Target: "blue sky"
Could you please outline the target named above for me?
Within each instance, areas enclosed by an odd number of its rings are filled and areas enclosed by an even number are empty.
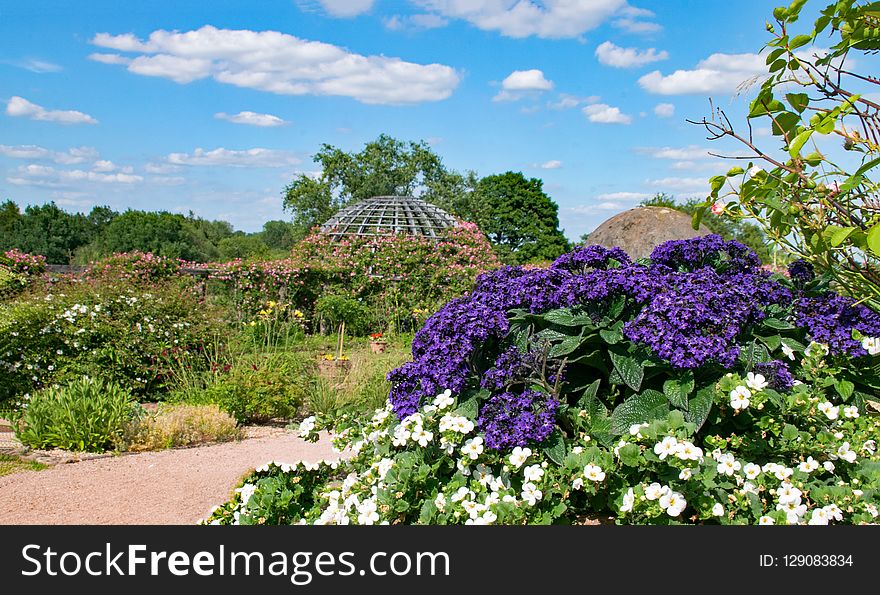
[[[487,175],[512,170],[543,179],[546,191],[559,204],[561,223],[572,240],[657,191],[684,197],[704,195],[707,178],[731,166],[706,155],[709,144],[701,128],[684,122],[709,114],[709,96],[740,122],[749,96],[735,96],[738,83],[762,71],[763,59],[757,54],[769,37],[762,26],[779,2],[763,0],[476,0],[387,0],[137,1],[0,1],[0,197],[26,205],[53,201],[67,209],[83,211],[102,203],[117,209],[160,209],[228,220],[238,229],[255,232],[267,219],[282,218],[281,189],[299,173],[316,173],[312,155],[325,143],[355,151],[383,132],[402,140],[426,140],[452,169]]]

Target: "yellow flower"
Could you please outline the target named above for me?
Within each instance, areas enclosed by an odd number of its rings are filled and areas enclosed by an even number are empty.
[[[293,314],[295,318],[303,318],[304,316],[304,314],[299,310],[295,310]]]
[[[248,325],[252,327],[256,325],[256,321],[251,321]]]
[[[335,357],[331,354],[323,354],[322,357],[325,360],[332,361],[334,358]]]
[[[269,301],[267,304],[269,308],[270,309],[274,308],[277,304],[275,301]]]
[[[349,360],[348,356],[344,355],[342,355],[338,358],[340,362],[341,361],[347,361]]]

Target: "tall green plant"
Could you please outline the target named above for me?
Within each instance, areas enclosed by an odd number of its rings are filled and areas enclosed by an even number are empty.
[[[694,215],[695,227],[709,207],[729,217],[756,219],[769,239],[807,260],[834,278],[843,289],[880,311],[880,186],[871,178],[880,163],[880,105],[865,93],[877,90],[880,79],[850,70],[850,55],[880,51],[880,3],[843,0],[829,4],[806,32],[796,30],[806,0],[797,0],[773,11],[774,22],[766,25],[773,38],[766,45],[767,76],[750,106],[746,131],[736,129],[721,109],[699,122],[709,133],[709,139],[733,138],[751,151],[749,167],[737,167],[710,179],[711,193]],[[781,145],[781,152],[758,146],[752,135],[753,123],[765,122]],[[829,31],[833,41],[828,51],[817,49],[829,42],[819,37]],[[840,140],[843,151],[838,152],[830,147],[831,140]]]

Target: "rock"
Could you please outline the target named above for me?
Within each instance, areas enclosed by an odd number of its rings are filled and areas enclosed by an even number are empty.
[[[588,237],[586,244],[598,244],[609,248],[618,247],[623,249],[634,259],[648,257],[655,246],[669,240],[687,239],[712,233],[709,229],[702,225],[699,230],[693,230],[691,216],[682,212],[664,207],[647,206],[634,208],[611,217],[596,228]]]

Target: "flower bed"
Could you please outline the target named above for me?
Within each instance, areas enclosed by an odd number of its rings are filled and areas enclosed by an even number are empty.
[[[631,262],[624,252],[591,245],[562,256],[547,270],[506,267],[480,277],[470,295],[452,301],[428,319],[413,342],[413,360],[388,375],[393,384],[388,406],[366,423],[344,419],[336,425],[338,439],[358,453],[350,462],[284,469],[273,464],[255,472],[235,498],[213,514],[217,522],[400,523],[531,523],[576,522],[585,515],[612,512],[621,523],[869,523],[877,516],[878,460],[875,441],[880,425],[867,408],[880,386],[875,367],[880,349],[880,316],[833,292],[796,265],[789,280],[762,270],[757,257],[742,245],[710,236],[660,245],[646,264]],[[302,430],[309,437],[327,421],[308,419]]]

